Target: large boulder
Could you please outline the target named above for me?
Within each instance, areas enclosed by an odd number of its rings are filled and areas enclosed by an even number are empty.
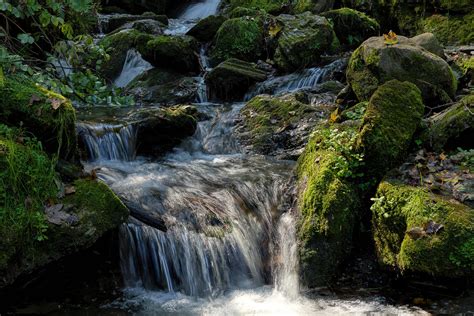
[[[129,211],[105,184],[93,180],[81,179],[65,185],[58,179],[54,170],[55,165],[41,149],[41,145],[28,135],[22,135],[20,131],[9,130],[0,124],[0,183],[0,203],[1,207],[0,218],[0,236],[2,240],[0,247],[0,288],[12,283],[19,275],[29,273],[53,261],[72,253],[89,247],[108,230],[115,228],[126,220]]]
[[[219,29],[215,37],[215,44],[211,51],[210,55],[213,62],[216,64],[230,58],[235,58],[247,61],[256,61],[264,55],[265,49],[265,33],[262,18],[258,17],[241,17],[226,20]]]
[[[352,127],[334,126],[335,127],[317,127],[303,153],[298,160],[297,171],[298,186],[297,201],[299,219],[297,230],[300,272],[303,285],[309,287],[325,286],[329,283],[343,262],[349,255],[351,251],[354,228],[361,211],[361,196],[356,186],[351,181],[349,174],[352,164],[360,159],[351,149],[358,131]]]
[[[344,45],[348,47],[354,48],[360,45],[365,40],[370,37],[379,35],[380,30],[380,26],[377,21],[365,14],[365,13],[348,8],[342,8],[335,10],[331,10],[323,13],[320,15],[325,17],[333,24],[334,30],[340,42]]]
[[[369,177],[381,178],[389,169],[394,167],[406,154],[415,132],[420,125],[424,110],[424,106],[421,97],[420,90],[413,84],[409,82],[402,82],[395,80],[391,80],[380,86],[371,97],[366,109],[356,143],[356,147],[359,152],[363,153],[365,161],[369,169],[367,171]]]
[[[252,0],[229,0],[229,7],[231,10],[239,7],[249,9],[259,10],[263,10],[269,13],[276,14],[281,12],[287,10],[288,5],[288,1],[284,0],[256,0],[258,1]]]
[[[260,95],[253,98],[241,109],[240,114],[241,119],[238,125],[238,134],[242,144],[250,151],[262,154],[275,156],[280,159],[297,159],[303,151],[311,132],[317,124],[329,117],[331,111],[335,108],[334,99],[334,95],[327,93],[321,93],[317,95],[318,101],[308,102],[304,95],[297,93],[280,96]]]
[[[308,11],[312,12],[313,13],[321,13],[332,9],[334,5],[335,1],[333,0],[296,0],[295,4],[294,5],[294,12],[297,13],[302,13]]]
[[[242,98],[250,86],[256,82],[264,81],[267,77],[267,73],[257,68],[255,64],[246,62],[233,58],[223,62],[213,69],[206,77],[206,82],[210,90],[210,94],[214,97],[224,100],[236,100]]]
[[[457,147],[470,148],[474,148],[474,94],[471,94],[443,111],[433,115],[426,120],[427,127],[422,133],[420,137],[424,142],[427,147],[436,151],[441,152],[446,146],[453,150]]]
[[[227,19],[227,18],[221,15],[212,15],[201,20],[187,32],[187,35],[193,36],[193,37],[202,42],[208,42],[212,41],[217,32],[222,25]]]
[[[381,264],[388,267],[397,269],[403,273],[422,273],[436,277],[461,278],[474,278],[474,213],[472,208],[453,200],[431,193],[424,188],[411,186],[395,180],[387,179],[379,185],[372,207],[372,218],[373,230],[377,254]]]
[[[135,28],[139,31],[139,28],[148,29],[152,26],[163,28],[168,24],[168,20],[166,16],[162,15],[158,15],[151,13],[146,13],[142,15],[120,14],[106,15],[102,15],[99,21],[99,27],[101,32],[106,34],[114,31],[126,25],[127,25],[127,28]],[[145,27],[146,23],[150,26]]]
[[[322,54],[335,52],[339,46],[339,42],[329,22],[326,18],[306,12],[297,16],[287,15],[281,15],[277,18],[278,22],[284,25],[282,30],[279,35],[274,60],[277,66],[282,70],[290,72],[299,69],[313,65],[321,61],[320,57]]]
[[[379,179],[398,162],[407,149],[424,112],[419,89],[415,85],[406,82],[390,81],[379,88],[365,108],[362,120],[357,115],[339,124],[317,127],[298,162],[297,172],[298,186],[297,205],[300,218],[298,228],[301,276],[304,284],[311,287],[326,285],[335,274],[342,263],[347,259],[352,247],[352,235],[356,228],[357,219],[362,215],[362,206],[373,191]]]
[[[398,35],[398,43],[393,45],[387,45],[382,37],[373,37],[368,39],[352,54],[346,74],[348,82],[360,101],[368,100],[379,85],[393,79],[412,82],[421,90],[425,103],[447,103],[454,95],[457,88],[457,82],[449,65],[441,58],[422,47],[415,44],[407,38]]]
[[[144,59],[148,61],[155,66],[174,70],[187,73],[187,72],[196,73],[200,73],[200,65],[198,56],[198,43],[192,36],[172,36],[160,35],[162,36],[157,36],[147,42],[144,48],[142,44],[138,48]]]
[[[77,153],[77,139],[75,129],[75,111],[70,101],[62,96],[46,89],[20,76],[4,76],[0,86],[0,90],[2,97],[0,100],[0,123],[21,128],[36,136],[42,143],[45,150],[52,154],[58,154],[61,158],[74,160]]]

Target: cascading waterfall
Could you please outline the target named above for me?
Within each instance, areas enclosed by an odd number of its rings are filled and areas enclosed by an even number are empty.
[[[106,160],[129,161],[135,159],[136,143],[136,127],[132,125],[110,124],[102,124],[80,123],[77,126],[78,134],[84,143],[88,153],[89,159],[93,161],[100,160]]]
[[[148,70],[152,69],[154,67],[150,63],[144,60],[139,52],[134,49],[131,49],[127,51],[125,62],[123,66],[122,70],[119,76],[114,81],[115,86],[122,88],[125,87],[138,76]]]
[[[221,0],[201,0],[190,5],[180,14],[179,18],[183,20],[196,20],[205,18],[216,13],[219,7]]]
[[[317,67],[306,69],[302,71],[287,75],[270,78],[270,79],[257,85],[247,93],[244,99],[247,101],[259,94],[268,94],[277,95],[292,92],[303,89],[309,88],[313,88],[318,84],[324,82],[335,70],[343,68],[345,62],[343,59],[339,59],[323,67]]]

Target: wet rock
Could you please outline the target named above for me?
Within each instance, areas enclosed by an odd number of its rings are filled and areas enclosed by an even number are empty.
[[[125,121],[129,123],[137,126],[137,153],[148,155],[159,155],[171,149],[178,144],[185,138],[193,135],[197,126],[197,111],[194,106],[177,106],[165,108],[161,107],[152,107],[133,110],[127,114]]]
[[[241,98],[252,84],[263,81],[267,78],[267,73],[257,68],[255,64],[246,62],[232,58],[223,62],[216,67],[206,76],[205,80],[209,87],[212,96],[224,100],[237,100]]]
[[[103,15],[101,18],[100,27],[102,32],[106,34],[114,31],[120,28],[134,28],[142,32],[154,34],[156,30],[161,30],[168,25],[168,18],[164,15],[158,15],[151,13],[147,13],[140,15],[123,14]]]
[[[433,33],[424,33],[413,37],[409,39],[410,42],[417,46],[421,47],[426,50],[440,57],[441,58],[446,59],[443,48],[440,44],[438,40]]]
[[[192,36],[198,40],[202,42],[208,42],[212,41],[218,30],[227,19],[226,17],[220,15],[216,16],[212,15],[201,20],[193,27],[186,34]]]
[[[474,255],[472,251],[474,231],[474,214],[471,208],[458,202],[446,199],[438,195],[429,192],[423,188],[415,187],[401,183],[395,179],[387,179],[380,184],[373,204],[371,208],[373,217],[372,221],[376,248],[380,263],[386,266],[398,269],[402,272],[424,273],[435,277],[464,278],[472,278],[474,274],[472,267],[474,263]],[[405,235],[406,227],[410,228]]]
[[[420,137],[424,142],[427,147],[440,152],[446,147],[453,149],[457,146],[465,148],[474,148],[474,94],[462,99],[443,111],[433,115],[426,120],[427,129],[423,131]]]
[[[333,24],[335,33],[342,44],[348,47],[354,48],[358,46],[369,37],[378,35],[380,31],[380,26],[377,21],[368,16],[364,13],[348,8],[340,8],[342,9],[333,10],[322,13],[321,15],[327,18]]]
[[[198,96],[199,82],[198,78],[194,77],[187,77],[175,72],[159,68],[154,68],[142,74],[133,80],[127,87],[127,92],[134,95],[137,102],[145,104],[175,105],[195,102]]]
[[[407,38],[398,35],[398,43],[393,45],[388,45],[384,43],[383,37],[372,37],[367,40],[352,54],[347,71],[347,80],[360,101],[368,100],[377,87],[383,83],[393,79],[412,82],[421,90],[424,102],[427,104],[437,104],[449,102],[456,92],[457,87],[457,83],[453,73],[448,64],[441,58],[435,55],[423,48],[414,44]]]
[[[329,22],[326,18],[306,12],[301,14],[293,16],[289,15],[280,15],[276,20],[284,25],[282,30],[279,35],[274,60],[278,68],[287,72],[311,66],[321,61],[321,55],[335,52],[339,47],[339,42]]]
[[[330,112],[334,109],[334,95],[328,94],[326,100],[323,94],[317,94],[318,100],[312,100],[313,102],[306,104],[300,101],[308,101],[309,97],[304,100],[296,94],[288,94],[278,97],[274,97],[267,95],[259,95],[250,100],[240,111],[241,119],[238,131],[242,143],[247,146],[247,150],[262,154],[275,156],[281,159],[297,159],[302,152],[314,127],[329,116]]]

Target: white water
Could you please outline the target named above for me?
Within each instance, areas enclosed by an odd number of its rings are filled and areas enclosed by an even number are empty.
[[[127,51],[126,59],[121,72],[119,76],[115,79],[114,83],[116,87],[122,88],[127,86],[131,81],[144,72],[153,68],[151,64],[144,60],[139,52],[134,49],[131,49]]]
[[[186,20],[197,20],[205,18],[211,15],[216,14],[220,4],[221,0],[201,0],[197,2],[190,5],[180,14],[179,19]]]

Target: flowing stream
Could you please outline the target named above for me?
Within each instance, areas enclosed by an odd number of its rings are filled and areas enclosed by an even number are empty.
[[[294,215],[281,207],[286,189],[293,185],[292,176],[295,163],[242,152],[233,132],[235,123],[243,103],[235,103],[230,105],[208,103],[203,79],[197,107],[209,119],[199,122],[196,134],[159,160],[136,156],[136,131],[132,125],[80,123],[77,128],[90,156],[85,166],[90,169],[95,168],[99,178],[110,186],[126,203],[163,221],[167,229],[163,231],[132,218],[120,228],[120,252],[122,273],[126,284],[122,298],[103,308],[119,308],[134,314],[145,315],[167,314],[190,315],[285,315],[350,313],[410,313],[415,311],[407,307],[393,306],[376,297],[366,300],[343,300],[335,297],[311,298],[302,295],[298,280],[297,247]],[[331,65],[324,68],[314,68],[282,78],[270,79],[249,92],[248,97],[263,92],[279,93],[311,87],[323,81],[325,74],[338,65]],[[219,5],[218,0],[209,0],[192,4],[180,15],[180,22],[172,21],[170,34],[182,33],[180,26],[215,13]],[[132,51],[116,84],[122,86],[147,68]],[[204,73],[209,70],[204,47],[200,56]]]

